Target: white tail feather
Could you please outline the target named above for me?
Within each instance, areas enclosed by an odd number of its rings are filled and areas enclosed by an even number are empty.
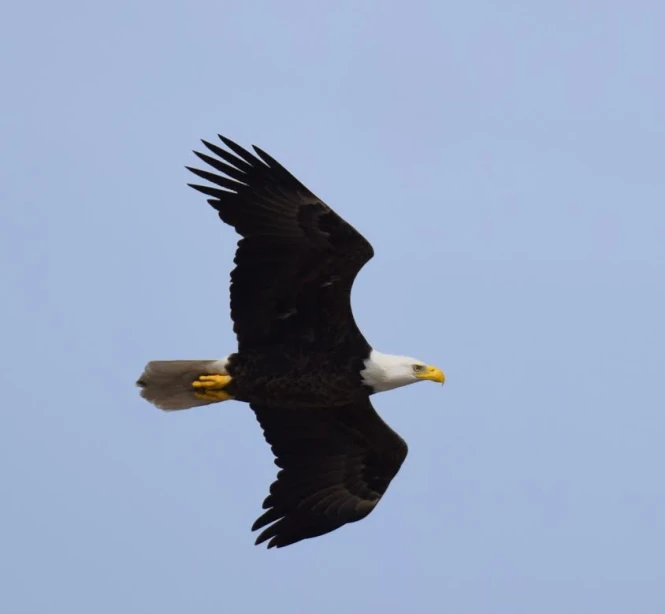
[[[194,407],[207,405],[216,402],[197,398],[192,383],[202,375],[209,374],[227,374],[226,369],[228,358],[218,360],[186,360],[152,361],[147,364],[137,383],[141,390],[141,396],[160,409],[167,411],[183,410]]]

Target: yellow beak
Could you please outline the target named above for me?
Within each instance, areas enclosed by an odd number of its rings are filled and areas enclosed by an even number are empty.
[[[445,376],[443,372],[438,368],[433,366],[427,366],[426,369],[419,373],[416,373],[416,378],[424,380],[428,380],[443,384],[445,381]]]

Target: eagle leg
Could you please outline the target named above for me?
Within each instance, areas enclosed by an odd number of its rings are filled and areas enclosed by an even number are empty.
[[[211,375],[202,375],[192,383],[193,387],[199,390],[194,394],[199,399],[218,402],[229,400],[233,398],[231,394],[227,393],[224,389],[231,382],[232,377],[228,375],[213,374]]]
[[[232,381],[232,377],[228,375],[212,374],[214,375],[202,375],[195,381],[191,384],[195,388],[202,388],[210,390],[222,390]]]
[[[218,402],[225,401],[233,399],[232,395],[222,390],[207,390],[204,392],[195,392],[195,397],[199,399],[207,401]]]

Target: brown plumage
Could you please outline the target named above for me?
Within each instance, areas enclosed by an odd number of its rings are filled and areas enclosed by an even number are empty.
[[[442,372],[410,358],[382,354],[373,350],[356,325],[349,298],[356,275],[374,253],[366,239],[270,156],[255,146],[256,156],[220,135],[228,150],[203,140],[211,154],[194,153],[216,172],[187,167],[191,172],[213,185],[191,185],[210,198],[209,203],[240,236],[230,286],[231,312],[239,350],[222,361],[152,361],[139,381],[144,397],[162,409],[175,410],[216,402],[187,390],[200,374],[220,373],[229,380],[223,393],[251,406],[276,457],[275,462],[281,469],[262,507],[267,511],[254,522],[253,530],[263,529],[255,543],[267,542],[268,547],[281,547],[329,532],[367,516],[378,503],[407,456],[407,444],[376,414],[369,395],[424,379],[443,382]]]
[[[276,457],[275,463],[281,468],[262,506],[267,510],[253,525],[252,530],[262,529],[271,523],[258,537],[256,544],[269,540],[268,547],[282,547],[306,538],[316,537],[363,518],[374,509],[407,455],[407,444],[379,417],[368,398],[354,404],[337,408],[288,409],[255,405],[252,406]]]
[[[195,151],[199,158],[228,177],[188,167],[191,172],[223,189],[189,184],[195,189],[213,198],[207,201],[217,210],[222,221],[232,226],[241,236],[235,258],[236,267],[231,274],[231,315],[238,340],[238,351],[282,344],[312,345],[324,351],[335,349],[342,343],[352,344],[354,353],[366,354],[369,347],[355,323],[350,305],[350,293],[356,274],[375,253],[367,240],[265,152],[255,147],[259,159],[228,139],[219,137],[236,155],[205,141],[206,147],[225,162]]]

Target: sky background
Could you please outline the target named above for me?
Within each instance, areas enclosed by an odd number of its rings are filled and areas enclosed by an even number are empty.
[[[10,613],[300,613],[659,614],[665,611],[665,165],[665,3],[654,1],[362,2],[328,1],[46,2],[7,3],[0,18],[0,131],[1,426],[0,431],[0,611]],[[382,351],[413,355],[443,367],[449,379],[443,388],[425,383],[376,397],[378,411],[409,443],[411,453],[378,509],[363,522],[283,550],[256,548],[250,529],[277,469],[250,409],[235,402],[166,416],[140,399],[134,383],[148,359],[220,357],[236,349],[228,312],[228,279],[236,238],[199,195],[185,186],[199,138],[214,139],[217,132],[267,150],[370,239],[377,253],[358,278],[353,297],[358,321],[373,345]]]

